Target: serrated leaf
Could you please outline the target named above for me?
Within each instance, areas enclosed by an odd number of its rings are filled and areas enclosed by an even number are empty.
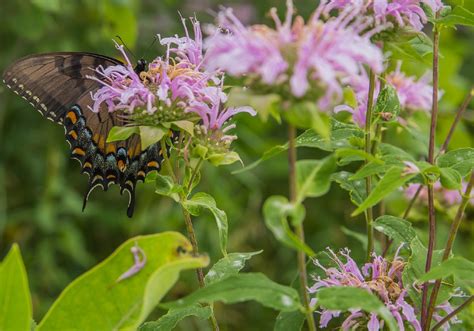
[[[263,208],[263,212],[265,223],[268,229],[270,229],[277,240],[289,247],[298,250],[304,251],[309,256],[314,256],[314,252],[311,248],[301,241],[297,235],[291,231],[289,224],[289,219],[291,216],[293,223],[300,223],[304,217],[304,209],[303,205],[299,204],[296,207],[288,201],[287,197],[279,196],[270,196],[265,202]]]
[[[194,194],[191,199],[187,200],[182,203],[184,208],[191,214],[195,216],[199,216],[204,208],[205,209],[209,210],[214,217],[218,230],[219,235],[220,247],[222,253],[225,257],[227,254],[226,248],[227,248],[228,229],[228,225],[227,216],[225,212],[217,207],[215,199],[210,195],[203,192],[199,192]]]
[[[185,318],[190,316],[194,316],[202,320],[208,319],[212,314],[212,310],[210,306],[192,305],[193,306],[174,309],[170,309],[167,313],[158,319],[157,321],[144,323],[143,325],[139,327],[138,331],[165,331],[174,330],[178,323]]]
[[[296,310],[291,312],[280,312],[277,317],[275,323],[274,327],[274,331],[297,331],[301,330],[305,320],[305,315],[300,311]]]
[[[244,273],[230,276],[201,288],[187,296],[174,302],[164,304],[164,306],[171,308],[178,308],[200,303],[212,303],[218,301],[228,304],[230,304],[252,300],[256,301],[265,306],[280,311],[294,311],[302,308],[299,300],[299,296],[296,290],[290,287],[281,285],[272,281],[264,275],[259,273]]]
[[[450,168],[439,168],[440,172],[440,179],[441,185],[445,188],[452,190],[457,190],[462,188],[462,178],[460,174],[457,170]]]
[[[165,135],[167,131],[163,128],[157,127],[144,126],[140,126],[139,128],[139,132],[141,140],[141,145],[142,149],[145,149],[150,146],[160,141]]]
[[[375,313],[384,319],[390,330],[398,330],[397,324],[393,316],[385,306],[376,296],[365,289],[353,287],[328,287],[322,288],[317,291],[317,301],[318,305],[330,310],[346,311],[350,309],[360,309],[369,312]]]
[[[336,173],[331,176],[331,180],[332,180],[339,184],[341,188],[349,192],[350,196],[351,202],[358,206],[366,199],[366,191],[365,182],[362,180],[352,180],[351,178],[353,174],[349,172],[345,171],[340,172]]]
[[[355,216],[361,213],[367,209],[373,206],[383,199],[383,198],[397,189],[407,182],[407,181],[412,178],[417,174],[408,173],[404,173],[404,168],[396,166],[390,168],[376,185],[369,195],[350,216]]]
[[[379,94],[376,101],[374,108],[374,115],[379,117],[379,119],[386,122],[393,121],[397,119],[400,112],[400,104],[397,93],[394,87],[390,86],[391,85],[386,85]]]
[[[474,167],[474,148],[460,148],[448,152],[438,157],[436,161],[437,165],[441,168],[451,168],[458,171],[462,177],[464,177],[469,174]]]
[[[245,265],[245,262],[251,258],[255,255],[259,254],[263,251],[261,249],[260,251],[244,253],[231,253],[221,259],[213,265],[206,275],[204,279],[206,285],[210,284],[232,275],[238,274],[240,270],[242,270]]]
[[[374,229],[386,235],[393,240],[399,243],[403,243],[410,244],[416,236],[416,232],[412,227],[411,223],[401,218],[389,215],[384,215],[377,218],[373,223]]]
[[[0,330],[8,330],[29,331],[32,319],[32,306],[27,274],[25,268],[18,244],[13,244],[8,254],[0,264]]]
[[[124,140],[128,139],[131,135],[140,133],[139,127],[135,126],[129,127],[118,127],[114,126],[109,132],[108,136],[107,137],[106,142],[111,142]]]
[[[196,257],[191,254],[192,247],[189,241],[179,233],[171,232],[157,234],[132,238],[123,244],[110,256],[98,265],[76,279],[63,291],[37,328],[38,331],[71,330],[108,330],[112,329],[129,330],[136,330],[149,314],[178,279],[180,271],[206,266],[210,260],[206,257]],[[131,249],[134,245],[138,245],[144,252],[146,256],[146,263],[141,271],[117,283],[118,278],[133,265],[134,261]],[[188,253],[179,253],[184,251]]]
[[[155,192],[156,193],[160,195],[167,196],[178,202],[180,199],[179,193],[183,191],[183,187],[180,185],[174,183],[173,179],[169,176],[162,175],[158,173],[157,173],[155,177],[155,181],[156,185]]]
[[[336,161],[334,156],[331,155],[321,160],[300,160],[296,162],[297,176],[297,201],[302,202],[307,197],[319,197],[325,194],[329,191],[331,182],[331,176],[336,169]]]
[[[468,260],[462,257],[453,257],[442,262],[438,265],[433,268],[427,273],[421,276],[418,280],[419,284],[420,283],[430,280],[441,279],[451,276],[453,276],[461,280],[473,281],[474,269],[474,262]]]

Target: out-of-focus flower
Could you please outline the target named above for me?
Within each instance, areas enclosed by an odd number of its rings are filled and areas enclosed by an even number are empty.
[[[342,9],[350,7],[357,9],[363,9],[365,14],[368,16],[374,15],[376,19],[376,24],[384,24],[388,22],[392,22],[401,27],[409,26],[418,31],[422,30],[423,26],[427,23],[427,17],[422,7],[423,4],[429,7],[432,12],[436,12],[443,7],[441,0],[330,0],[327,7],[329,9]]]
[[[402,273],[406,263],[399,257],[397,251],[392,261],[388,260],[381,256],[372,255],[372,261],[364,264],[361,269],[350,256],[350,251],[346,249],[340,251],[340,255],[344,258],[345,262],[328,247],[328,255],[337,266],[325,268],[317,259],[314,263],[325,272],[326,278],[317,277],[313,286],[309,289],[309,293],[317,293],[319,289],[326,287],[341,286],[359,287],[365,289],[369,292],[375,294],[386,306],[397,322],[400,330],[405,330],[405,324],[409,325],[415,330],[421,330],[414,307],[410,304],[406,289],[402,281]],[[355,326],[362,327],[366,325],[367,330],[374,331],[383,329],[384,321],[379,319],[375,313],[367,313],[361,310],[355,309],[349,311],[349,316],[345,318],[341,326],[342,330],[350,330]],[[343,312],[330,310],[320,307],[320,327],[324,329],[333,318],[340,316]],[[436,307],[436,318],[440,317],[439,312],[451,309],[449,301]],[[312,299],[312,305],[317,304],[317,299]]]
[[[304,98],[310,87],[320,87],[322,96],[319,101],[321,108],[327,108],[332,100],[340,100],[342,96],[342,79],[349,76],[358,76],[361,72],[361,65],[367,65],[377,72],[382,70],[383,55],[377,46],[371,43],[370,38],[377,31],[371,30],[363,33],[370,24],[366,19],[362,20],[357,19],[358,10],[343,10],[339,16],[325,19],[322,14],[327,5],[324,1],[318,6],[307,23],[299,16],[293,19],[294,11],[292,0],[288,0],[286,17],[282,23],[273,8],[270,12],[275,24],[275,29],[262,25],[246,27],[235,17],[230,9],[222,10],[218,16],[219,27],[215,27],[206,42],[207,53],[205,60],[206,67],[211,70],[222,70],[233,76],[248,77],[253,82],[259,82],[266,85],[282,87],[298,98]]]
[[[458,205],[462,200],[462,195],[466,188],[468,182],[463,182],[461,190],[450,190],[442,187],[441,183],[436,181],[433,186],[437,200],[441,202],[443,205],[448,206]],[[415,195],[419,188],[421,184],[410,184],[404,191],[405,195],[408,199],[412,199]],[[428,203],[428,191],[426,186],[423,186],[419,194],[419,200],[426,204]],[[474,205],[474,192],[473,192],[469,201],[470,205]]]
[[[413,76],[408,76],[400,70],[401,62],[398,62],[396,69],[385,76],[386,83],[392,86],[396,91],[402,109],[406,110],[419,111],[419,110],[429,112],[432,104],[432,94],[431,75],[427,73],[418,79]],[[359,76],[352,76],[343,81],[354,91],[356,98],[357,104],[354,108],[348,105],[339,105],[334,108],[334,112],[346,111],[352,113],[354,122],[361,127],[365,126],[369,87],[369,80],[367,72],[363,71]],[[378,80],[375,87],[374,102],[380,90],[380,85]],[[442,97],[442,91],[440,91],[439,97]]]

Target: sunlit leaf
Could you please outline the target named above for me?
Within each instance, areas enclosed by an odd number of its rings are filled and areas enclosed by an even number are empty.
[[[28,282],[28,279],[18,244],[13,244],[8,254],[0,264],[0,330],[8,330],[29,331],[32,318],[32,306]]]
[[[457,25],[474,26],[474,13],[470,11],[466,8],[462,6],[456,6],[455,8],[444,16],[435,21],[438,22],[436,23],[446,26],[452,27]]]
[[[353,174],[349,172],[345,171],[340,171],[342,172],[335,173],[331,176],[331,180],[332,180],[339,184],[341,188],[349,192],[351,201],[358,207],[366,198],[366,192],[365,181],[359,179],[355,180],[351,179]]]
[[[296,162],[297,176],[297,201],[302,201],[307,197],[318,197],[324,195],[329,191],[331,182],[330,178],[336,169],[336,161],[334,156],[331,155],[321,160],[300,160]]]
[[[174,183],[173,179],[169,176],[165,176],[158,173],[156,173],[155,180],[156,187],[155,190],[156,193],[165,196],[167,196],[178,202],[180,199],[179,193],[183,191],[183,187],[180,185]]]
[[[450,276],[454,276],[459,279],[463,280],[467,280],[472,282],[474,273],[474,262],[468,260],[462,257],[453,257],[444,261],[440,264],[434,267],[427,273],[421,276],[417,281],[421,283],[429,280],[442,279]]]
[[[401,218],[389,215],[384,215],[377,218],[373,223],[375,229],[380,232],[399,243],[410,244],[416,236],[416,232],[412,227],[411,223]]]
[[[37,330],[109,330],[113,329],[128,330],[135,330],[146,318],[177,280],[181,271],[206,266],[209,262],[207,257],[196,257],[191,255],[192,247],[188,240],[181,234],[174,232],[135,237],[122,244],[114,253],[98,265],[76,279],[62,292],[39,325]],[[144,251],[146,257],[146,262],[143,268],[137,273],[117,283],[118,278],[133,265],[134,259],[130,249],[136,245]]]
[[[139,128],[139,132],[141,140],[141,143],[142,149],[145,149],[151,145],[155,143],[160,141],[165,135],[168,132],[163,128],[158,127],[140,126]]]
[[[114,127],[110,130],[106,141],[109,142],[119,141],[128,139],[131,135],[140,133],[139,127],[135,126],[131,126],[133,127]]]
[[[238,274],[240,270],[242,270],[245,265],[245,262],[251,258],[255,255],[259,254],[263,251],[255,251],[257,252],[239,253],[232,253],[228,254],[215,263],[205,276],[204,280],[207,285],[215,282],[232,275]]]
[[[448,152],[440,156],[436,161],[437,165],[441,168],[451,168],[458,171],[462,175],[460,176],[464,177],[469,174],[472,169],[474,169],[474,148],[460,148]]]
[[[171,122],[171,124],[183,130],[192,136],[194,135],[194,123],[190,121],[184,120],[180,120],[182,121],[177,121]]]
[[[457,190],[462,188],[462,177],[458,171],[454,169],[450,168],[440,168],[440,181],[443,187],[452,190]]]

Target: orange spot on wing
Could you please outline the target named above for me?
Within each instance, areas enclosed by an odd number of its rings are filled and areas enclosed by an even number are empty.
[[[151,161],[147,163],[147,166],[150,167],[159,168],[159,165],[157,161]]]
[[[108,144],[106,148],[106,154],[113,153],[117,152],[116,151],[116,147],[115,144]]]
[[[85,156],[85,152],[82,148],[76,147],[78,148],[74,148],[74,150],[72,152],[73,154],[78,155]]]
[[[126,169],[126,165],[124,161],[122,160],[118,160],[117,165],[120,171],[122,172]]]
[[[72,131],[69,131],[68,135],[70,136],[75,140],[77,140],[78,136],[76,131],[74,130],[70,130]]]
[[[69,118],[74,125],[77,121],[77,117],[74,111],[69,111],[66,116],[66,118]]]
[[[83,168],[92,168],[92,164],[91,163],[87,161],[87,162],[84,163]]]

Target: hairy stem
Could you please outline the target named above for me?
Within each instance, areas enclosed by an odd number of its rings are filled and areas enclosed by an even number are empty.
[[[451,253],[454,241],[461,222],[462,221],[465,209],[471,197],[471,193],[474,182],[474,172],[472,172],[470,178],[469,182],[467,186],[463,195],[462,200],[456,214],[451,227],[445,247],[443,254],[442,260],[444,261],[448,259]],[[441,279],[437,279],[435,283],[431,294],[427,313],[426,322],[427,329],[429,328],[436,304],[436,300],[438,295],[441,284]]]
[[[435,25],[434,29],[433,50],[433,82],[432,105],[430,131],[429,141],[428,160],[429,163],[434,164],[435,142],[435,138],[437,122],[438,108],[438,95],[439,73],[439,29]],[[433,183],[428,184],[429,234],[428,248],[425,267],[425,272],[428,272],[431,268],[433,252],[435,248],[436,232],[436,224],[434,200],[434,190]],[[427,308],[428,284],[424,282],[423,286],[421,314],[421,323],[422,329],[427,330],[429,327],[429,323],[427,323]],[[437,18],[439,15],[437,12]]]
[[[310,306],[310,298],[307,290],[308,286],[306,263],[306,256],[303,251],[299,250],[297,254],[298,269],[301,293],[306,310],[306,317],[309,330],[312,331],[316,329],[313,313]],[[291,203],[295,203],[297,199],[296,184],[296,158],[297,160],[295,143],[296,137],[296,129],[293,125],[289,124],[288,130],[289,146],[288,152],[289,178],[289,199]],[[295,231],[301,242],[305,242],[304,230],[302,222],[295,227]]]
[[[365,147],[364,149],[366,153],[371,154],[372,150],[371,145],[371,137],[372,115],[373,101],[375,89],[375,73],[370,69],[369,78],[370,76],[369,84],[369,88],[367,106],[365,128]],[[367,230],[367,261],[369,261],[372,253],[374,249],[374,240],[373,217],[373,208],[371,207],[365,211],[366,218]],[[372,177],[367,175],[366,180],[366,193],[369,197],[371,191],[372,181]],[[367,164],[369,160],[365,160],[365,164]]]
[[[193,248],[193,254],[198,256],[199,252],[198,245],[194,230],[190,213],[184,208],[182,203],[187,197],[187,193],[181,195],[181,202],[180,204],[184,218],[188,237],[190,241]],[[177,184],[177,177],[174,172],[172,164],[167,154],[166,144],[163,138],[161,141],[161,147],[163,151],[164,163],[173,179]],[[212,312],[209,321],[214,331],[219,331],[219,327],[213,311],[213,307],[214,306],[210,305]],[[196,271],[199,287],[201,288],[205,286],[204,280],[204,276],[202,268],[198,268]]]
[[[431,330],[432,331],[434,331],[438,329],[444,324],[447,322],[453,317],[465,308],[469,306],[474,300],[474,295],[471,295],[467,300],[455,309],[445,317],[436,324]]]

